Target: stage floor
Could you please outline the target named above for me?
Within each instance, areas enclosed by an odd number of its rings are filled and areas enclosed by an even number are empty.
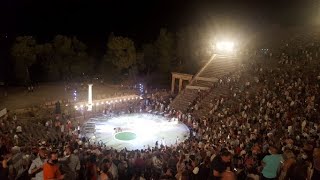
[[[103,116],[92,118],[89,121],[90,125],[95,124],[95,134],[86,134],[91,138],[93,137],[96,142],[100,141],[104,142],[107,146],[119,150],[126,148],[129,150],[141,149],[145,149],[149,146],[154,148],[157,140],[159,145],[163,143],[168,146],[170,146],[183,141],[188,138],[190,133],[188,127],[184,124],[177,121],[169,121],[169,119],[163,116],[145,113],[139,113],[135,114],[126,114],[114,117]],[[121,128],[120,131],[114,129]]]

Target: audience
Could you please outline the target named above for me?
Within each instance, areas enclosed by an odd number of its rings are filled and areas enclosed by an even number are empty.
[[[170,106],[172,99],[168,93],[159,91],[153,92],[148,89],[145,99],[116,106],[107,106],[102,110],[106,114],[114,114],[140,112],[156,112],[169,118],[176,118],[187,125],[190,130],[190,138],[181,143],[177,138],[176,145],[167,146],[158,142],[155,147],[146,147],[145,149],[130,151],[126,149],[116,150],[100,142],[95,142],[86,138],[85,133],[79,130],[79,122],[64,116],[57,118],[52,117],[31,125],[15,114],[12,121],[2,119],[0,125],[0,153],[1,157],[0,179],[82,179],[86,180],[125,179],[202,179],[222,179],[226,180],[241,179],[295,179],[320,179],[320,139],[319,106],[320,80],[318,54],[319,46],[315,43],[304,47],[289,43],[282,47],[279,57],[275,52],[261,60],[258,53],[254,52],[243,63],[239,69],[220,78],[218,82],[214,83],[209,91],[200,91],[196,94],[197,98],[192,102],[188,102],[189,106],[186,112],[177,111]],[[31,130],[34,134],[32,136],[28,134]]]

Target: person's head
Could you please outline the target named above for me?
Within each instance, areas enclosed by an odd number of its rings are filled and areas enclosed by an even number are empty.
[[[295,154],[290,150],[286,150],[285,152],[284,150],[283,156],[285,160],[292,159],[296,158],[295,157]]]
[[[90,154],[90,155],[89,159],[90,163],[96,163],[96,160],[97,158],[95,154]]]
[[[316,158],[320,158],[320,148],[315,148],[313,152],[313,157]]]
[[[71,147],[68,146],[65,148],[64,155],[68,156],[73,153],[72,152],[72,151]]]
[[[40,147],[39,151],[38,152],[39,155],[41,159],[45,159],[47,156],[46,149],[44,147]]]
[[[269,153],[272,154],[277,154],[278,152],[277,148],[273,146],[270,146],[269,149]]]
[[[232,154],[230,153],[232,152],[226,151],[222,151],[221,154],[221,158],[223,162],[228,163],[231,161]]]
[[[52,164],[56,164],[58,161],[58,155],[56,151],[52,151],[51,153],[50,151],[49,160],[48,162]]]
[[[104,159],[103,161],[104,167],[109,168],[110,168],[111,164],[111,161],[108,159]]]
[[[166,175],[172,176],[172,170],[169,168],[168,168],[164,171]]]
[[[184,154],[180,155],[179,159],[179,163],[182,163],[185,159],[186,158]]]
[[[109,170],[109,167],[107,165],[103,164],[101,170],[102,172],[106,174]]]

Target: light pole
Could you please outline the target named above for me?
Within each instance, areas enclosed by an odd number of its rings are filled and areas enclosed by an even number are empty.
[[[92,88],[93,84],[88,84],[88,111],[92,111]]]

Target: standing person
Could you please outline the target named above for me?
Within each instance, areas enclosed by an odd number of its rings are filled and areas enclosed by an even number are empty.
[[[212,172],[211,174],[212,178],[209,178],[215,180],[221,179],[223,173],[227,171],[230,171],[231,167],[231,159],[232,155],[231,152],[227,151],[228,150],[223,150],[221,153],[214,158],[211,165]]]
[[[108,173],[109,171],[112,175],[112,179],[116,179],[114,180],[118,179],[118,169],[113,162],[109,159],[105,159],[104,161],[103,159],[103,165],[102,169],[105,168],[109,169],[108,170]]]
[[[98,178],[97,170],[97,166],[96,163],[97,163],[96,159],[96,155],[92,154],[91,154],[89,158],[89,160],[86,165],[87,171],[87,177],[85,177],[89,180],[97,180]]]
[[[271,146],[270,145],[269,150],[270,155],[267,155],[263,158],[262,163],[263,167],[262,172],[262,180],[267,180],[271,179],[272,180],[277,178],[278,172],[280,168],[281,163],[283,160],[283,158],[281,154],[278,154],[278,150],[275,147]]]
[[[320,179],[320,148],[316,148],[314,149],[313,158],[314,156],[313,164],[314,168],[312,178],[310,179],[315,180],[316,180]]]
[[[99,180],[110,180],[114,179],[111,172],[108,170],[108,167],[104,166],[101,171],[101,174],[99,176]]]
[[[66,147],[65,151],[64,152],[65,157],[59,160],[66,165],[66,171],[65,169],[66,175],[66,179],[74,180],[78,178],[78,176],[80,169],[80,160],[78,156],[74,154],[71,148],[72,147]]]
[[[179,159],[179,160],[176,165],[176,169],[177,173],[175,176],[178,180],[179,179],[182,177],[183,172],[187,171],[186,170],[186,167],[185,162],[186,158],[185,155],[182,154]]]
[[[31,165],[28,171],[28,174],[35,177],[35,178],[32,179],[39,180],[43,180],[43,165],[46,161],[46,149],[44,147],[40,147],[39,150],[37,158],[33,160]]]
[[[286,150],[285,152],[284,150],[283,157],[284,161],[281,168],[281,172],[279,178],[279,180],[281,180],[285,179],[286,176],[288,171],[289,170],[291,166],[295,165],[296,161],[296,159],[294,153],[290,150]]]
[[[0,159],[1,160],[0,163],[1,161],[0,166],[0,179],[3,180],[9,180],[9,170],[8,161],[10,161],[11,157],[8,157],[8,155],[4,157],[1,156]]]
[[[62,175],[59,169],[59,166],[57,165],[58,161],[58,157],[57,152],[53,152],[55,151],[51,152],[49,156],[49,160],[43,165],[43,180],[60,180],[64,179],[64,175]]]

